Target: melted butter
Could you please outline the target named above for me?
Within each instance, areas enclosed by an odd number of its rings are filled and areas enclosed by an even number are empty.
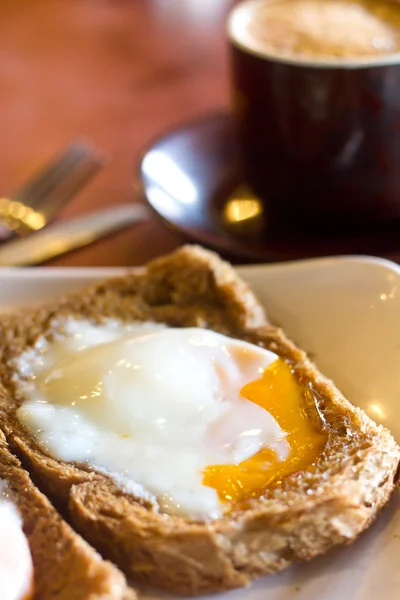
[[[267,410],[276,420],[281,429],[287,434],[285,439],[289,447],[289,454],[282,460],[277,451],[269,447],[262,449],[248,459],[236,465],[215,465],[205,468],[203,483],[217,490],[220,499],[225,502],[234,503],[252,496],[260,496],[267,488],[280,483],[289,475],[306,469],[318,458],[326,443],[327,438],[314,401],[310,402],[305,391],[297,381],[289,365],[282,359],[278,359],[265,370],[261,378],[247,384],[241,390],[242,396]]]

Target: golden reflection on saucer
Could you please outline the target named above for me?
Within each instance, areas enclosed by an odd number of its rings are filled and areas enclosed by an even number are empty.
[[[226,224],[232,228],[240,230],[244,233],[247,233],[254,229],[254,227],[258,228],[263,225],[264,217],[264,209],[260,200],[246,187],[242,186],[233,192],[225,204],[223,210],[223,218]]]
[[[382,407],[380,403],[376,402],[369,404],[369,412],[373,412],[373,416],[372,418],[376,419],[376,418],[380,419],[384,419],[386,416],[386,414]]]

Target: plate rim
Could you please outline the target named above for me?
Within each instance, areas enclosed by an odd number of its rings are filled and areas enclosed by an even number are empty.
[[[260,263],[251,263],[232,265],[239,275],[243,272],[252,270],[256,271],[271,270],[307,269],[316,266],[322,267],[340,263],[344,264],[357,263],[374,265],[390,269],[400,276],[400,264],[388,259],[376,256],[364,254],[343,254],[345,255],[326,256],[286,261],[282,262]],[[34,266],[32,267],[0,267],[0,278],[18,278],[31,279],[40,272],[45,278],[68,276],[67,277],[90,275],[98,272],[101,276],[125,274],[139,271],[144,266],[109,267],[95,266],[91,267],[61,266]]]

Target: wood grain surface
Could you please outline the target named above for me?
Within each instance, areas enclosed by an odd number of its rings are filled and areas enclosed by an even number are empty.
[[[234,1],[223,0],[0,0],[0,193],[5,194],[15,188],[73,137],[89,138],[112,155],[112,161],[63,211],[61,218],[75,216],[97,208],[134,200],[138,201],[136,169],[142,150],[157,136],[184,121],[206,112],[229,104],[225,25],[226,16]],[[106,240],[53,261],[53,265],[95,266],[137,265],[182,243],[182,239],[158,223],[155,218],[147,223],[132,227]]]

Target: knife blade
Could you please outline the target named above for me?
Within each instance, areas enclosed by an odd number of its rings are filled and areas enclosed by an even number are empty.
[[[0,249],[0,266],[28,266],[38,264],[87,245],[131,225],[147,219],[149,212],[147,207],[140,204],[133,203],[129,204],[118,205],[112,208],[101,209],[79,217],[57,223],[27,237],[7,242]]]

